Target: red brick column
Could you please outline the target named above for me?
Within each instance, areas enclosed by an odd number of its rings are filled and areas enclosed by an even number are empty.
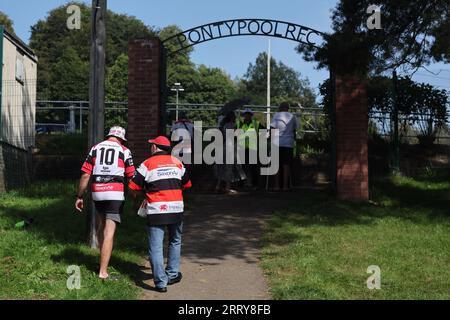
[[[353,75],[336,75],[336,148],[337,174],[336,178],[338,198],[359,201],[365,201],[369,199],[368,173],[368,111],[366,90],[364,81],[361,77]]]
[[[149,38],[147,39],[139,39],[130,41],[128,53],[129,57],[128,68],[128,125],[127,132],[130,150],[132,151],[135,163],[138,164],[149,156],[149,145],[147,142],[149,138],[159,135],[161,122],[162,86],[161,81],[162,45],[159,38]]]

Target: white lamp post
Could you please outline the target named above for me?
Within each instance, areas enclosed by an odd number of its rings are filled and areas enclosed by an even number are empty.
[[[175,91],[176,93],[176,121],[178,121],[178,114],[179,96],[179,92],[181,92],[185,91],[183,87],[182,88],[181,83],[174,83],[174,87],[171,88],[171,91]]]

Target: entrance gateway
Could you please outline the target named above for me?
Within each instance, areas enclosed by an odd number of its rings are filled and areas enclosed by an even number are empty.
[[[267,36],[285,39],[308,45],[319,46],[324,42],[324,34],[316,30],[300,25],[282,21],[262,19],[236,19],[234,20],[226,20],[207,24],[184,31],[163,41],[163,44],[170,42],[176,45],[176,49],[168,53],[171,55],[195,45],[208,41],[223,38],[239,36]]]
[[[261,19],[236,19],[210,23],[186,30],[163,41],[156,37],[131,40],[129,44],[128,87],[128,140],[137,162],[141,162],[149,156],[148,137],[163,134],[166,114],[165,109],[165,101],[167,93],[166,82],[166,58],[194,45],[217,39],[238,36],[267,36],[285,39],[309,46],[321,46],[326,40],[324,33],[298,24],[275,20]],[[359,201],[369,200],[368,167],[368,109],[365,83],[361,76],[353,74],[336,74],[332,72],[334,68],[330,66],[330,76],[332,91],[332,109],[329,113],[332,126],[332,155],[331,159],[333,167],[332,180],[338,198]],[[172,51],[167,51],[164,44],[171,42]]]

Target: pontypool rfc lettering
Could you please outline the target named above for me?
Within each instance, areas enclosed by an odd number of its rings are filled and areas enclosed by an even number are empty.
[[[261,19],[236,19],[211,23],[187,30],[179,34],[165,40],[163,43],[169,42],[175,45],[175,49],[171,49],[169,54],[173,54],[180,51],[197,44],[215,39],[236,36],[252,35],[267,36],[282,38],[317,47],[321,45],[324,41],[324,34],[316,30],[300,25],[282,21]]]

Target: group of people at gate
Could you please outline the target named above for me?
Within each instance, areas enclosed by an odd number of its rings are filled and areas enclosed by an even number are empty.
[[[127,140],[125,136],[125,129],[115,125],[109,131],[104,141],[92,146],[81,168],[82,173],[74,207],[81,213],[84,208],[84,196],[90,182],[92,196],[97,216],[97,232],[100,251],[100,265],[98,277],[104,280],[115,280],[117,277],[108,273],[108,267],[112,252],[115,232],[118,224],[122,224],[122,217],[125,201],[125,189],[127,185],[138,215],[146,218],[149,249],[149,256],[156,292],[167,292],[167,286],[181,281],[180,262],[184,207],[183,190],[190,188],[192,184],[190,178],[190,164],[185,164],[173,154],[173,145],[167,137],[161,136],[148,140],[151,156],[135,168],[131,151],[124,145]],[[282,103],[270,124],[271,129],[277,129],[279,133],[278,144],[282,177],[279,172],[275,175],[274,190],[290,190],[290,167],[293,159],[295,136],[298,125],[296,117],[289,112],[289,104]],[[259,164],[246,161],[243,165],[236,162],[216,165],[217,186],[215,191],[230,194],[237,192],[231,188],[233,184],[244,181],[248,188],[257,188],[259,183]],[[242,117],[237,117],[235,112],[227,113],[220,122],[220,130],[224,132],[229,129],[240,129],[244,132],[258,132],[267,129],[255,118],[252,109],[244,109]],[[194,125],[183,115],[180,120],[173,124],[172,130],[186,129],[192,137],[194,133]],[[249,155],[258,145],[247,139],[240,140],[237,136],[237,142],[242,144],[246,155],[245,159],[249,159]],[[163,248],[164,236],[167,229],[169,235],[167,264],[164,266]],[[192,155],[192,145],[180,139],[174,145]],[[237,152],[234,146],[231,152]],[[282,188],[279,187],[282,179]]]
[[[277,129],[279,134],[279,142],[278,140],[280,171],[271,179],[273,183],[271,191],[287,191],[291,189],[291,170],[296,139],[296,132],[299,127],[299,123],[296,116],[289,112],[289,103],[282,103],[270,122],[270,128],[266,128],[255,116],[254,112],[249,108],[244,109],[240,115],[235,111],[230,111],[219,118],[218,126],[224,138],[228,130],[241,130],[245,134],[238,135],[234,141],[224,139],[223,156],[223,162],[215,164],[215,174],[217,182],[215,188],[216,193],[234,194],[238,193],[235,187],[242,187],[247,190],[257,190],[265,184],[268,189],[268,177],[261,176],[260,169],[262,165],[258,157],[259,140],[261,137],[260,132],[271,132],[265,129]],[[181,141],[175,146],[180,151],[176,153],[189,160],[185,165],[189,166],[192,162],[192,144],[194,133],[194,123],[188,119],[186,112],[180,112],[180,118],[172,125],[171,130],[172,141]],[[177,134],[178,129],[187,130],[191,138],[188,142]],[[234,152],[234,163],[227,163],[226,158],[226,152]],[[239,156],[237,150],[240,146],[244,151],[243,160],[239,162]],[[256,161],[250,161],[252,153],[256,155]],[[253,133],[256,139],[248,139]],[[268,134],[264,137],[269,138]]]

